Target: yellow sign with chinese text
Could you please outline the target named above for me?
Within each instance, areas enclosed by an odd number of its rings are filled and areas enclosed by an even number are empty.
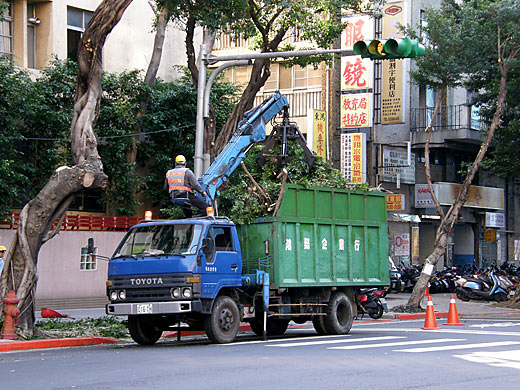
[[[395,210],[404,210],[405,208],[405,195],[401,194],[386,194],[386,201],[387,209],[388,211]]]
[[[348,128],[371,127],[371,119],[370,100],[371,94],[367,93],[358,93],[354,94],[345,94],[341,96],[341,128]]]
[[[322,157],[325,161],[327,158],[327,115],[326,111],[322,110],[313,110],[313,150],[316,155]]]

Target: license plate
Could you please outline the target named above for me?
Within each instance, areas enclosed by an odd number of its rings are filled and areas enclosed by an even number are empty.
[[[152,304],[137,304],[137,314],[151,314],[153,310],[152,309]]]

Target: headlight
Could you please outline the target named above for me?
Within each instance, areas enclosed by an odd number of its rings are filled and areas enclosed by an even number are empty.
[[[169,291],[171,292],[171,296],[174,298],[179,298],[181,294],[180,288],[173,288]]]
[[[191,289],[189,288],[184,288],[182,293],[184,298],[191,298],[192,294]]]
[[[110,297],[111,301],[114,301],[118,299],[118,297],[117,290],[112,290],[110,293]]]
[[[120,290],[118,294],[119,298],[119,299],[123,300],[126,299],[126,291],[124,290]]]

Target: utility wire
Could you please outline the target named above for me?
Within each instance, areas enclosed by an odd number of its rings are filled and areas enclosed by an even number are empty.
[[[165,129],[148,132],[144,132],[136,133],[121,135],[107,136],[103,136],[97,137],[98,140],[109,139],[121,138],[128,137],[133,137],[143,135],[154,134],[171,131],[178,130],[191,127],[195,127],[195,124],[184,125],[184,126]],[[12,139],[18,139],[26,141],[66,141],[70,142],[72,140],[69,138],[52,138],[30,137],[21,137],[7,136],[3,138]]]

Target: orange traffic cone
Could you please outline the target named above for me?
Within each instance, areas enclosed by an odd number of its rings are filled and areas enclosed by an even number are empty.
[[[456,302],[453,294],[451,294],[450,301],[450,303],[448,315],[448,322],[443,324],[444,325],[463,325],[465,324],[459,322],[459,320],[456,306]]]
[[[426,314],[424,326],[423,325],[422,329],[427,330],[431,330],[440,329],[437,325],[432,301],[431,296],[428,296],[428,298]]]
[[[68,315],[59,313],[59,312],[53,310],[48,308],[41,308],[41,317],[44,318],[73,318]]]
[[[424,296],[428,296],[430,295],[429,291],[428,284],[427,284],[425,289]]]

